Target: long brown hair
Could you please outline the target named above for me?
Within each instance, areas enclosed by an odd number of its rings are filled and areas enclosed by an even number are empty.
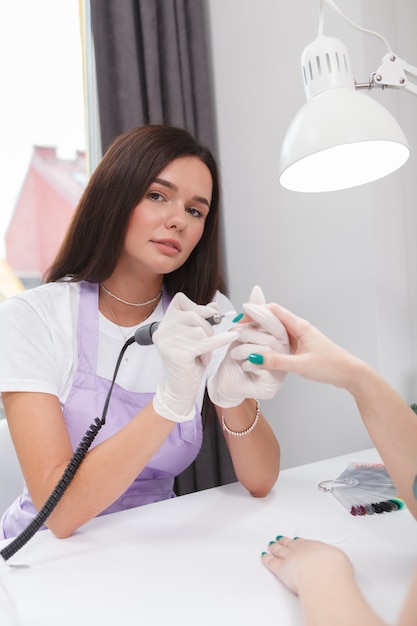
[[[52,282],[64,279],[75,281],[103,282],[111,275],[120,256],[131,213],[144,196],[149,187],[161,171],[172,161],[183,156],[196,156],[207,166],[211,174],[213,186],[210,208],[201,239],[183,266],[164,277],[164,284],[171,295],[181,291],[197,303],[209,303],[217,289],[227,294],[227,288],[221,272],[220,261],[219,217],[220,185],[217,164],[210,150],[196,141],[189,132],[181,128],[164,125],[150,125],[129,130],[118,137],[109,148],[92,175],[80,200],[59,251],[44,277],[45,282]]]

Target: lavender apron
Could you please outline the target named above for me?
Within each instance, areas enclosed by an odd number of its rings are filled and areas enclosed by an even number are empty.
[[[99,313],[98,308],[98,285],[81,281],[78,323],[78,364],[73,383],[63,410],[66,423],[74,451],[95,418],[100,417],[110,385],[110,381],[96,375]],[[125,492],[100,514],[107,514],[174,497],[173,486],[175,476],[191,464],[199,452],[202,442],[202,424],[200,412],[196,408],[196,414],[193,420],[176,425],[159,449]],[[105,425],[101,429],[93,442],[92,447],[105,440],[125,426],[153,397],[154,393],[129,392],[118,385],[116,380],[109,404]],[[25,485],[24,492],[6,511],[0,523],[0,530],[6,538],[18,535],[30,522],[37,513]],[[156,346],[140,346],[134,343],[127,350],[156,350]],[[170,299],[164,292],[163,303],[165,309]],[[123,454],[119,460],[123,463]]]

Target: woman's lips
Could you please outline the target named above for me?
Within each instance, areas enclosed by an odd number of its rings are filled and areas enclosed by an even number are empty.
[[[154,240],[153,243],[162,251],[166,254],[175,255],[181,251],[181,247],[178,241],[167,239],[160,240]]]

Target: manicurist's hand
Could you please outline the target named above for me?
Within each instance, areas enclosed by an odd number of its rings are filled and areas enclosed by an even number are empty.
[[[165,375],[163,380],[158,386],[153,402],[154,409],[161,416],[177,422],[181,422],[193,419],[195,412],[195,402],[198,391],[213,350],[233,342],[238,337],[237,333],[233,331],[215,334],[213,328],[205,319],[218,312],[214,304],[204,305],[197,305],[183,293],[179,292],[173,298],[157,330],[153,336],[153,340],[158,349],[163,361]]]
[[[236,339],[230,346],[217,372],[208,382],[208,393],[213,403],[224,408],[234,407],[240,404],[247,398],[269,399],[273,397],[281,386],[285,376],[283,372],[268,371],[254,366],[247,360],[249,354],[259,352],[266,353],[273,351],[289,353],[289,341],[285,328],[274,315],[270,313],[275,333],[265,332],[262,327],[249,323],[236,325],[236,329],[239,333]],[[265,306],[265,299],[260,287],[253,287],[249,301],[260,306]]]

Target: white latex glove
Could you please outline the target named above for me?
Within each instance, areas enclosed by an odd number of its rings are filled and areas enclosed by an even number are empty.
[[[197,305],[183,293],[179,292],[173,298],[169,305],[162,321],[153,335],[153,341],[162,357],[165,373],[163,381],[159,384],[153,402],[153,407],[158,414],[167,419],[177,422],[184,422],[194,418],[196,397],[207,366],[211,358],[211,353],[214,349],[231,343],[237,337],[237,333],[233,331],[215,334],[212,326],[205,319],[217,312],[217,304]]]
[[[251,323],[234,327],[240,335],[229,348],[215,375],[209,379],[207,387],[210,398],[213,403],[224,408],[228,408],[239,405],[247,398],[269,399],[273,397],[281,386],[286,374],[285,372],[270,371],[257,367],[246,360],[250,353],[263,353],[274,350],[281,352],[290,353],[288,336],[284,326],[270,311],[266,309],[274,321],[270,320],[270,326],[273,326],[274,332],[266,331]],[[266,304],[261,287],[255,286],[252,290],[249,301],[252,304],[261,308]]]

